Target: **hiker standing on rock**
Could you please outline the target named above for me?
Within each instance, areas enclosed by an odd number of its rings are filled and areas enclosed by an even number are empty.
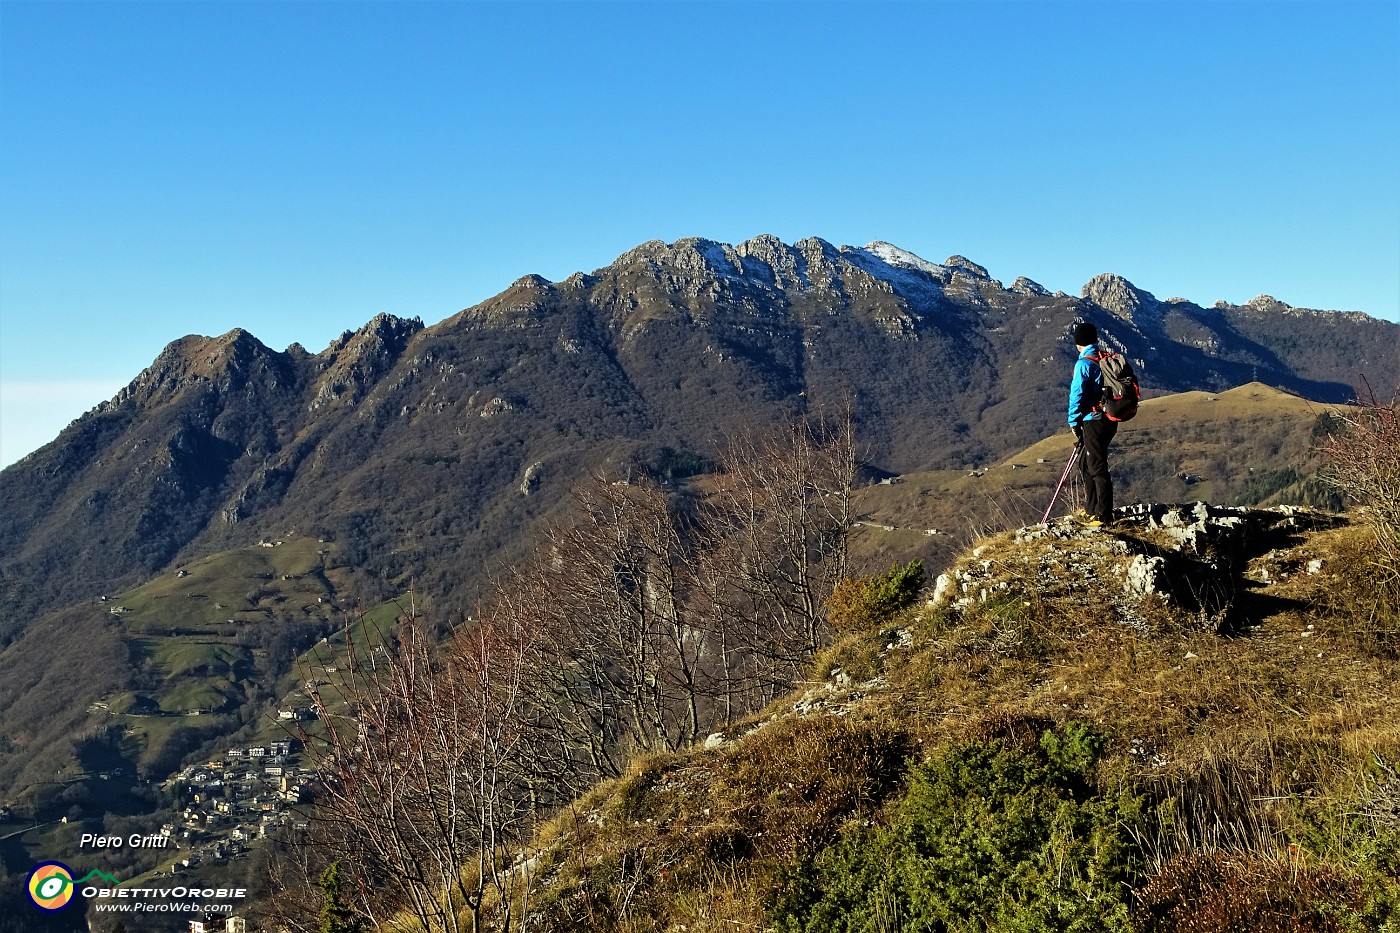
[[[1079,355],[1075,364],[1069,390],[1068,422],[1081,447],[1080,468],[1086,491],[1085,524],[1097,527],[1112,521],[1113,503],[1112,481],[1108,465],[1108,447],[1117,432],[1118,423],[1106,417],[1100,406],[1103,390],[1102,374],[1096,356],[1098,334],[1094,324],[1079,321],[1074,327],[1073,338]]]

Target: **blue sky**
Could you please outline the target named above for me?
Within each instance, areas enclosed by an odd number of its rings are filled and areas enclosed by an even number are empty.
[[[644,240],[701,236],[732,243],[763,233],[860,245],[881,238],[934,261],[962,253],[1007,282],[1021,274],[1074,294],[1092,275],[1113,270],[1159,296],[1240,302],[1265,292],[1296,306],[1352,310],[1400,320],[1400,3],[1286,2],[650,3],[0,2],[0,464],[12,462],[131,379],[173,338],[245,328],[278,350],[295,341],[314,351],[382,311],[436,322],[534,272],[555,280],[600,267]]]

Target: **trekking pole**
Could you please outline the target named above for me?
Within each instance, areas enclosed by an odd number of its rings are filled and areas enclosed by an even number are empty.
[[[1071,473],[1081,454],[1082,445],[1076,442],[1057,486],[1042,519],[1042,523],[1046,523],[1064,485]]]

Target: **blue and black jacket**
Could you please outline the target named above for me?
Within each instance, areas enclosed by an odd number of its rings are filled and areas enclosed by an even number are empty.
[[[1070,385],[1068,407],[1068,423],[1072,428],[1087,420],[1098,420],[1103,418],[1102,412],[1097,409],[1102,397],[1102,377],[1098,362],[1093,358],[1097,353],[1097,347],[1091,346],[1085,348],[1080,354],[1074,368]]]

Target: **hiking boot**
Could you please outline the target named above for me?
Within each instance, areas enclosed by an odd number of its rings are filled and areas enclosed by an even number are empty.
[[[1095,516],[1080,512],[1073,518],[1077,523],[1085,527],[1097,528],[1105,526],[1105,522]]]

